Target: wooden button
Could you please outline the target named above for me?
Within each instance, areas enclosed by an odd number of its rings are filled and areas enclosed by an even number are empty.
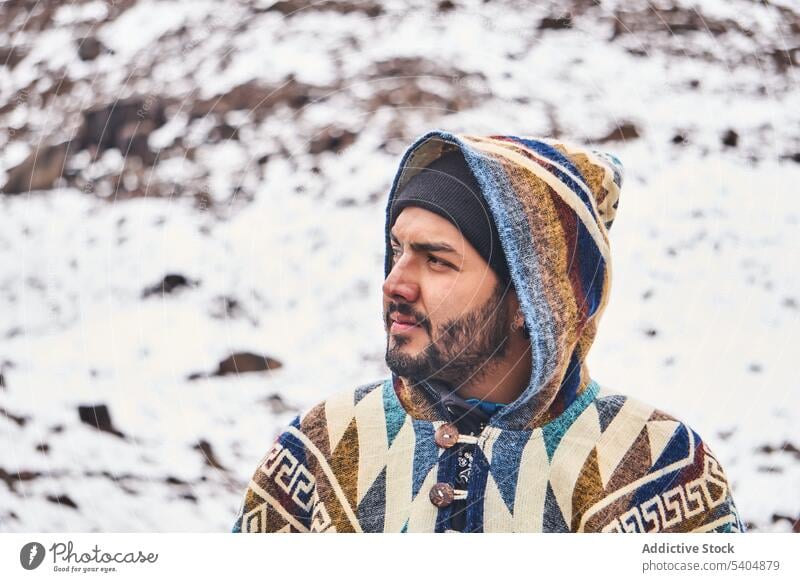
[[[452,503],[454,498],[454,491],[452,485],[445,483],[436,483],[431,489],[429,496],[432,503],[439,508],[446,507]]]
[[[456,444],[459,436],[459,432],[453,424],[447,423],[438,428],[435,433],[435,441],[437,445],[443,448],[450,448]]]

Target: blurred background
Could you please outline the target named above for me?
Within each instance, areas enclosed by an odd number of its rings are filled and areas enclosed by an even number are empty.
[[[800,530],[800,384],[796,371],[800,292],[797,270],[800,166],[800,7],[795,0],[527,1],[502,0],[302,1],[2,0],[0,12],[0,531],[228,531],[248,479],[278,432],[294,415],[333,392],[386,377],[381,301],[384,213],[387,193],[402,153],[415,137],[435,127],[461,133],[545,136],[590,144],[619,156],[627,171],[612,237],[612,297],[588,361],[594,378],[603,385],[649,402],[690,424],[709,444],[728,474],[740,514],[752,532]]]

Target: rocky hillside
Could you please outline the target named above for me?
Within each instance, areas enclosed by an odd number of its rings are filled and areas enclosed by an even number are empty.
[[[800,57],[800,9],[792,0],[711,0],[526,2],[521,0],[363,1],[0,0],[0,420],[0,531],[209,531],[229,529],[247,479],[281,426],[297,412],[333,391],[384,376],[380,296],[384,202],[399,156],[414,137],[434,127],[469,133],[544,135],[594,144],[619,156],[628,170],[612,238],[615,277],[612,298],[589,362],[597,380],[655,403],[690,423],[706,438],[727,470],[743,517],[753,531],[792,531],[800,517],[800,392],[791,361],[799,315],[798,276],[788,267],[799,243],[794,186],[800,178],[800,117],[797,62]]]

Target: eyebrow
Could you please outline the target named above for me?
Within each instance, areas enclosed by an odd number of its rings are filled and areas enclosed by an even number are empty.
[[[417,252],[438,252],[455,254],[456,256],[461,257],[461,256],[453,247],[446,243],[442,242],[430,242],[426,243],[420,242],[414,242],[409,244],[413,250]],[[394,243],[399,244],[399,239],[392,233],[390,233],[391,241]]]

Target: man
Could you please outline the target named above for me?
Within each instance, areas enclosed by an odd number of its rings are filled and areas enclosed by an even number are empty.
[[[386,255],[383,303],[387,334],[386,361],[392,377],[332,396],[297,417],[278,438],[254,472],[232,531],[257,532],[600,532],[735,532],[744,530],[722,467],[697,433],[673,417],[645,403],[602,387],[590,376],[585,360],[609,296],[610,272],[608,231],[614,219],[622,180],[621,164],[613,156],[548,140],[503,136],[459,135],[436,129],[416,139],[403,157],[390,190],[386,216]]]

